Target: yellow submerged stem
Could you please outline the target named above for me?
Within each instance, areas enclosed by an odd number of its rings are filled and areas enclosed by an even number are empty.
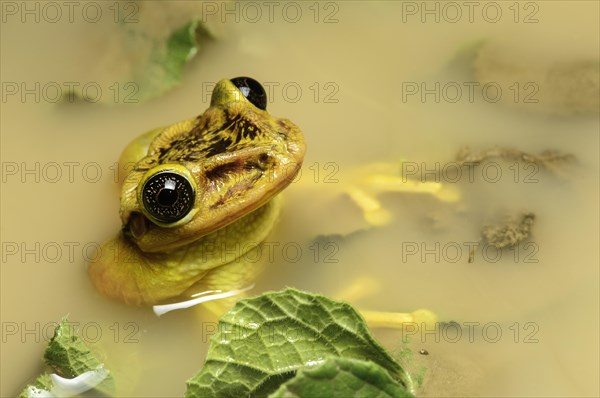
[[[438,321],[437,315],[428,309],[419,309],[410,313],[385,312],[373,311],[360,311],[370,328],[388,328],[401,329],[409,325],[413,326],[416,324],[430,328],[434,327]]]

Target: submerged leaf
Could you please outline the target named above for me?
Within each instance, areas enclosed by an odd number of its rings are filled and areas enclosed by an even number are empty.
[[[467,80],[467,81],[472,80],[475,72],[474,63],[477,57],[478,51],[486,44],[487,40],[479,38],[481,39],[472,40],[459,47],[453,57],[445,64],[444,69],[450,76]]]
[[[74,327],[65,316],[61,321],[55,330],[54,335],[50,341],[44,355],[44,360],[58,375],[68,379],[73,379],[87,372],[97,371],[100,372],[102,377],[106,376],[96,389],[103,392],[109,392],[114,391],[114,380],[110,374],[106,375],[102,364],[78,335]],[[25,388],[20,397],[28,397],[28,389],[32,386],[37,389],[41,389],[47,391],[56,390],[56,386],[49,374],[43,374],[37,378],[35,382]],[[95,377],[88,377],[88,379],[98,379]]]
[[[211,339],[211,343],[204,366],[189,382],[185,397],[230,397],[267,396],[278,388],[280,384],[293,377],[299,369],[323,363],[330,356],[368,360],[382,367],[408,391],[412,391],[412,381],[401,365],[382,348],[371,335],[362,317],[348,304],[334,301],[320,295],[315,295],[292,289],[287,289],[281,292],[267,293],[257,297],[241,300],[221,318],[217,332]]]
[[[295,377],[281,385],[277,391],[269,396],[269,398],[299,398],[330,397],[351,398],[355,397],[368,398],[388,398],[414,397],[409,392],[389,375],[387,371],[380,366],[372,362],[346,358],[329,357],[320,365],[309,368],[300,369]]]
[[[130,16],[120,23],[105,26],[103,32],[105,37],[99,38],[92,37],[84,41],[85,45],[82,49],[87,56],[82,58],[82,81],[93,82],[88,84],[74,84],[69,90],[65,90],[64,101],[71,102],[78,100],[95,103],[116,104],[134,104],[158,97],[181,83],[185,66],[196,55],[206,42],[215,37],[214,30],[218,28],[219,24],[210,24],[202,18],[202,3],[172,4],[168,2],[132,2],[128,7],[132,11]],[[107,3],[102,5],[110,13],[114,5]]]
[[[69,323],[68,318],[63,318],[55,330],[54,336],[52,337],[44,354],[44,358],[47,364],[53,368],[60,375],[67,378],[73,378],[85,372],[97,369],[102,364],[78,335],[73,325]]]
[[[164,43],[154,42],[149,59],[145,65],[141,65],[136,72],[134,80],[139,88],[139,99],[143,100],[155,97],[163,93],[177,85],[181,81],[184,67],[196,54],[199,48],[199,43],[197,39],[200,35],[209,33],[204,28],[200,20],[194,19],[171,33]]]
[[[48,391],[52,389],[53,383],[51,379],[49,374],[44,373],[37,377],[37,378],[34,382],[29,384],[19,395],[18,398],[29,398],[30,394],[30,391],[35,392],[43,390]]]

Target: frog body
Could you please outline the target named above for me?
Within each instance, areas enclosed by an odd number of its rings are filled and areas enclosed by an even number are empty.
[[[148,132],[127,146],[120,159],[120,165],[133,164],[123,179],[120,212],[122,229],[117,237],[104,245],[99,259],[90,264],[88,271],[97,289],[107,296],[135,305],[151,305],[180,295],[193,285],[206,290],[230,290],[243,287],[252,281],[259,269],[258,264],[245,260],[265,239],[276,222],[280,206],[279,193],[290,184],[300,169],[305,151],[304,138],[299,128],[288,120],[274,117],[266,111],[266,96],[260,84],[249,78],[236,78],[218,82],[213,92],[210,107],[200,116]]]

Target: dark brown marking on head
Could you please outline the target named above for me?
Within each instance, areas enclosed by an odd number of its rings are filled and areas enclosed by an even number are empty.
[[[244,178],[237,180],[235,184],[229,187],[226,192],[217,199],[214,203],[209,206],[210,209],[213,209],[224,204],[229,201],[234,200],[239,197],[241,197],[253,187],[259,179],[263,176],[262,172],[258,173],[255,173]],[[247,163],[243,164],[245,169],[251,169],[256,168],[256,164]]]
[[[232,144],[232,141],[228,138],[224,137],[217,141],[211,143],[209,147],[204,149],[204,151],[195,151],[194,153],[197,155],[201,155],[206,158],[214,156],[222,153],[227,152]]]
[[[167,145],[156,149],[155,164],[162,164],[172,162],[196,162],[228,152],[233,152],[254,145],[253,141],[265,139],[270,127],[262,124],[251,115],[246,115],[232,112],[228,109],[224,109],[221,115],[223,121],[221,126],[209,129],[210,124],[200,118],[196,124],[187,132],[183,132]]]
[[[235,161],[219,165],[205,172],[206,177],[210,180],[221,179],[230,174],[236,173],[240,171],[244,168],[244,164],[240,161]]]

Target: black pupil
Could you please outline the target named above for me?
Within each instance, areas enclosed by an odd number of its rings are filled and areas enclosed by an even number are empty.
[[[267,98],[265,90],[259,82],[251,78],[247,77],[237,77],[230,80],[242,93],[253,105],[262,110],[266,110],[267,102]]]
[[[179,220],[185,217],[191,210],[193,206],[195,198],[194,190],[191,184],[185,176],[172,171],[163,171],[155,174],[146,180],[142,189],[142,199],[144,208],[153,220],[163,223],[171,223]]]
[[[166,183],[164,188],[160,190],[157,196],[157,201],[159,205],[168,207],[172,206],[176,203],[179,195],[177,191],[169,186],[168,187]]]

